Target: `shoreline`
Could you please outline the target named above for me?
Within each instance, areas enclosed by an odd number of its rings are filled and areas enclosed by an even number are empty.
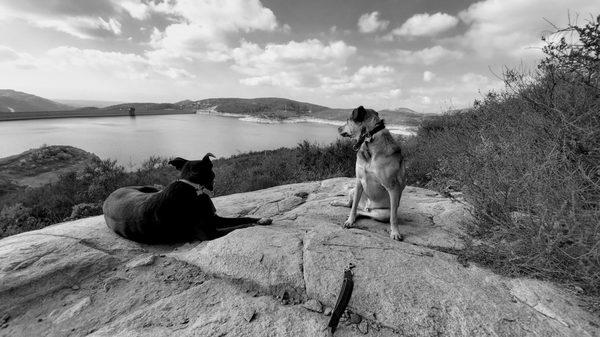
[[[296,117],[280,119],[277,119],[258,117],[246,114],[225,113],[216,111],[215,107],[208,109],[198,109],[195,114],[202,115],[235,118],[242,121],[265,124],[285,124],[306,123],[327,124],[325,125],[341,126],[345,124],[343,121],[326,119],[311,117]],[[390,133],[405,136],[415,136],[417,127],[406,126],[401,125],[390,124],[386,126],[390,132]]]
[[[0,112],[0,122],[46,119],[75,118],[90,118],[113,117],[129,117],[130,115],[127,111],[119,110],[112,110],[96,111],[92,110],[84,111],[78,111],[64,110],[62,111],[50,111],[28,112],[18,112],[14,113],[4,112]],[[136,112],[136,116],[174,115],[183,114],[195,114],[195,110],[149,110]]]

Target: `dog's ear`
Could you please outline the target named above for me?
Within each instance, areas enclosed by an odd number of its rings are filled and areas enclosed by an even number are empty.
[[[171,164],[170,165],[174,166],[177,170],[181,170],[183,167],[183,166],[189,161],[180,157],[177,157],[167,163]]]
[[[217,158],[211,153],[207,153],[202,160],[204,162],[210,162],[210,157]]]
[[[364,121],[366,115],[366,111],[363,106],[359,106],[358,108],[353,110],[352,115],[352,120],[359,123],[363,121]]]

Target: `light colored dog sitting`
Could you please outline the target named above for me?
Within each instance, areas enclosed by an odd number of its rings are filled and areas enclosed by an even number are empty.
[[[400,146],[385,127],[384,121],[380,119],[376,111],[361,106],[354,110],[345,125],[338,129],[341,136],[349,137],[358,141],[355,147],[357,151],[356,168],[356,183],[351,197],[348,202],[332,202],[332,205],[351,207],[350,214],[343,227],[350,227],[355,223],[357,215],[371,218],[384,222],[390,222],[390,238],[401,241],[403,238],[398,229],[399,222],[397,214],[401,196],[406,184],[405,171],[405,163]],[[362,209],[359,212],[359,202]]]

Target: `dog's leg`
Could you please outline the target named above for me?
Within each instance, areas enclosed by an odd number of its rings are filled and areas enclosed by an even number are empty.
[[[398,224],[398,215],[397,215],[402,189],[400,186],[395,186],[387,190],[389,194],[390,200],[390,238],[394,240],[401,241],[403,240],[403,236],[399,233]]]
[[[237,229],[247,228],[256,225],[269,225],[272,221],[271,219],[263,218],[242,217],[236,218],[226,218],[215,215],[213,218],[213,229],[210,234],[210,239],[215,239],[223,236]]]
[[[345,207],[351,207],[353,200],[351,195],[347,200],[342,201],[338,200],[334,200],[330,202],[331,207],[332,206]]]
[[[386,223],[390,221],[390,210],[386,208],[382,208],[380,209],[371,209],[364,211],[359,211],[356,213],[360,216],[368,217],[381,222],[386,222]]]
[[[272,221],[271,219],[261,218],[248,217],[226,218],[215,215],[213,219],[213,222],[216,229],[225,229],[233,227],[239,228],[243,228],[243,226],[247,227],[251,226],[255,224],[264,225],[269,225]]]
[[[363,187],[361,181],[357,178],[354,190],[354,194],[352,200],[352,205],[349,217],[348,218],[344,224],[344,228],[349,228],[353,225],[356,220],[357,210],[363,191]]]
[[[255,226],[254,225],[254,223],[249,223],[251,224],[244,224],[236,226],[232,226],[223,228],[217,228],[212,234],[212,239],[218,238],[228,234],[235,230],[240,229],[246,228]]]

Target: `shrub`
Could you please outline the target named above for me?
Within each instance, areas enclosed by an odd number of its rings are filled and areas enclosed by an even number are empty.
[[[31,213],[31,209],[26,207],[19,203],[18,203],[8,207],[4,207],[0,213],[0,238],[11,235],[44,227],[50,224],[34,217]]]
[[[73,206],[70,216],[64,219],[64,221],[69,221],[87,217],[98,215],[102,214],[102,204],[90,203],[81,203]]]
[[[442,189],[449,180],[456,180],[463,188],[469,200],[474,206],[478,223],[471,228],[471,233],[483,239],[485,244],[467,250],[464,254],[473,259],[485,263],[509,275],[524,274],[537,277],[554,279],[579,285],[591,294],[600,294],[600,129],[600,57],[598,49],[600,17],[582,26],[570,25],[559,34],[574,33],[579,38],[569,43],[564,36],[557,42],[549,41],[544,49],[546,56],[534,73],[526,74],[511,70],[505,72],[506,92],[490,93],[470,110],[446,115],[424,122],[409,147],[413,155],[413,162],[408,172],[416,179],[424,181],[431,188]]]

